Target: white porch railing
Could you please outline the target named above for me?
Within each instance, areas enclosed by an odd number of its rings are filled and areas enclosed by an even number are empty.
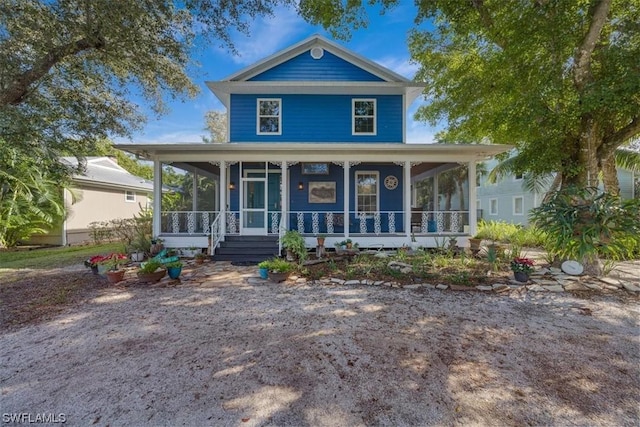
[[[211,231],[211,226],[213,218],[219,213],[215,211],[166,211],[161,213],[161,232],[172,234],[202,234],[209,235]]]
[[[405,234],[407,230],[403,211],[383,211],[372,213],[366,213],[350,211],[346,222],[344,211],[292,211],[287,213],[289,221],[289,229],[296,230],[302,234],[344,234],[347,230],[351,234],[367,234],[378,235]],[[469,223],[468,211],[414,211],[411,215],[411,219],[409,231],[416,234],[443,233],[461,233]]]
[[[225,218],[225,212],[221,210],[216,216],[213,222],[210,227],[211,231],[209,254],[214,254],[215,250],[218,246],[223,236],[221,228],[222,222],[221,218]]]

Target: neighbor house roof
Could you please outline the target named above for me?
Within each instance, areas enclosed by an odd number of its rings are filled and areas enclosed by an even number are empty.
[[[116,161],[108,157],[87,157],[85,171],[80,174],[74,174],[73,181],[79,184],[85,184],[108,188],[115,188],[127,190],[149,192],[153,192],[153,182],[137,176],[133,175],[118,165]],[[78,159],[74,157],[62,157],[62,162],[75,167],[79,166]]]

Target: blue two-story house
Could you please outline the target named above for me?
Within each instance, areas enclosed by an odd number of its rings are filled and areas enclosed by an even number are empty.
[[[317,234],[327,235],[325,247],[349,238],[363,247],[398,247],[415,242],[423,246],[434,246],[445,234],[458,236],[460,245],[475,232],[476,211],[423,211],[413,207],[412,182],[464,164],[474,183],[476,162],[488,159],[510,147],[483,145],[406,144],[406,116],[408,108],[424,90],[425,84],[411,81],[317,34],[218,81],[206,83],[227,109],[228,143],[119,145],[121,149],[138,154],[153,161],[155,166],[155,189],[162,188],[162,167],[167,164],[210,177],[216,182],[214,210],[200,211],[195,200],[193,211],[173,212],[163,210],[159,189],[154,200],[154,234],[163,238],[167,246],[179,247],[196,246],[214,250],[231,236],[280,236],[287,230],[298,230],[305,236],[308,247],[315,247]],[[475,206],[475,189],[472,185],[467,205]],[[194,195],[198,181],[194,179]]]

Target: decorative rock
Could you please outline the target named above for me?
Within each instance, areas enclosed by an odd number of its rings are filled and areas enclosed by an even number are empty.
[[[360,285],[360,280],[349,280],[345,282],[344,281],[344,285],[350,286],[355,285]]]
[[[340,284],[338,285],[342,285],[346,282],[344,280],[337,278],[331,278],[331,283]]]
[[[498,292],[503,291],[509,290],[510,288],[509,286],[505,284],[498,283],[492,285],[492,289]]]
[[[539,285],[535,284],[527,287],[528,290],[534,292],[538,292],[545,291],[546,289]]]
[[[584,286],[590,289],[595,290],[602,290],[602,288],[600,285],[593,283],[584,283]]]
[[[393,270],[399,271],[401,273],[406,274],[411,273],[413,269],[411,265],[409,264],[404,263],[396,261],[392,261],[388,263],[388,267]]]
[[[549,291],[554,292],[563,292],[564,290],[564,288],[560,285],[551,285],[549,286],[543,286],[543,288]]]
[[[619,289],[620,288],[622,288],[622,283],[621,285],[620,280],[608,277],[603,277],[599,278],[599,280],[608,285],[614,286]]]
[[[308,281],[304,278],[300,278],[296,280],[296,284],[306,284],[307,282]]]
[[[554,280],[545,280],[533,279],[534,283],[539,285],[543,285],[552,286],[558,285],[558,282]]]
[[[492,291],[494,288],[491,286],[483,285],[480,285],[476,286],[476,289],[482,291]]]
[[[409,285],[405,285],[404,288],[407,289],[413,290],[418,289],[421,287],[421,284],[407,284]]]
[[[437,288],[435,289],[444,290],[448,289],[448,286],[444,284],[439,284],[435,287]]]
[[[375,281],[373,284],[373,286],[380,286],[384,284],[384,281]]]
[[[565,285],[563,283],[565,291],[581,291],[588,290],[588,288],[580,283],[571,281],[567,281]]]
[[[426,289],[433,289],[431,290],[435,289],[435,286],[431,284],[421,284],[422,287]]]
[[[611,290],[616,291],[620,289],[620,287],[612,285],[607,284],[603,284],[602,288],[609,290]]]
[[[382,251],[380,251],[374,255],[374,257],[379,258],[388,258],[389,256],[386,252]]]
[[[637,286],[631,283],[629,283],[623,282],[622,285],[627,291],[634,292],[640,292],[640,287]]]
[[[293,281],[299,280],[298,279],[299,277],[294,275],[291,276],[287,279]]]
[[[541,269],[533,271],[531,274],[532,275],[544,275],[550,272],[549,271],[547,268],[541,268]]]

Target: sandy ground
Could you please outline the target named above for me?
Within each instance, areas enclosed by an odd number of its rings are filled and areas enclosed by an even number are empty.
[[[254,277],[255,268],[236,268],[218,272],[204,281],[164,287],[113,287],[97,289],[92,297],[46,322],[2,330],[0,337],[0,406],[4,423],[10,414],[61,414],[69,426],[143,426],[148,425],[227,426],[282,425],[302,426],[419,425],[640,425],[640,339],[638,298],[627,294],[513,293],[503,294],[365,287],[292,285],[263,282]]]

